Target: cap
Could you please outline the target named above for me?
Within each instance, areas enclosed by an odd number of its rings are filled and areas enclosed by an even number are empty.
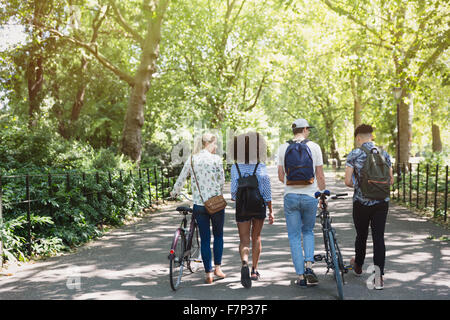
[[[292,129],[299,128],[314,128],[314,127],[309,125],[307,121],[304,119],[297,119],[293,122],[292,127]]]

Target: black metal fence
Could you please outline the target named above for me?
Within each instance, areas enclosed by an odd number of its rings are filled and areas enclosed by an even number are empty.
[[[418,164],[403,164],[395,165],[394,179],[394,183],[392,187],[391,194],[392,198],[397,201],[419,209],[432,209],[434,217],[442,216],[445,222],[447,219],[448,197],[448,165],[444,166],[416,163]]]
[[[128,202],[134,211],[138,211],[145,207],[150,207],[157,203],[164,202],[169,196],[177,177],[181,170],[181,166],[171,167],[155,167],[127,171],[93,172],[80,172],[76,171],[61,173],[14,175],[6,175],[0,176],[0,227],[4,226],[3,220],[13,217],[18,212],[25,216],[25,237],[28,257],[32,257],[32,217],[37,215],[51,217],[54,221],[58,220],[57,211],[63,202],[68,203],[72,201],[83,201],[99,211],[90,216],[102,230],[105,222],[101,207],[103,197],[113,199],[117,194],[121,194],[121,199],[124,205]]]

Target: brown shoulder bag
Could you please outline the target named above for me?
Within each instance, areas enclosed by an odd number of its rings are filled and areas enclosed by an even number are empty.
[[[203,197],[202,197],[199,184],[194,170],[193,161],[193,157],[191,154],[191,166],[194,177],[201,199],[204,204],[206,211],[211,215],[212,215],[224,209],[227,205],[227,203],[223,196],[224,195],[220,195],[212,197],[206,201],[204,201]]]

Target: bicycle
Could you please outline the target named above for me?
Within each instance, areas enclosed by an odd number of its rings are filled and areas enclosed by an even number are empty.
[[[184,216],[179,226],[174,233],[172,244],[168,255],[169,263],[169,270],[170,284],[173,291],[176,291],[180,285],[184,270],[186,268],[192,273],[196,272],[201,267],[202,263],[200,247],[198,225],[192,214],[188,230],[187,223],[188,222],[187,215],[194,211],[188,206],[180,206],[175,209]],[[192,201],[186,195],[182,194],[187,200]]]
[[[331,226],[332,220],[329,212],[326,207],[328,207],[326,202],[327,196],[330,196],[330,191],[326,190],[322,193],[318,192],[314,193],[316,198],[320,198],[321,202],[320,211],[317,217],[320,217],[321,221],[324,242],[325,250],[325,255],[318,254],[313,256],[315,261],[320,261],[325,260],[327,267],[326,275],[332,268],[334,275],[336,281],[339,299],[343,300],[344,298],[343,288],[344,280],[344,274],[348,272],[351,268],[350,266],[345,266],[343,260],[337,241],[335,229]],[[331,199],[344,199],[339,197],[349,195],[346,193],[334,195]]]

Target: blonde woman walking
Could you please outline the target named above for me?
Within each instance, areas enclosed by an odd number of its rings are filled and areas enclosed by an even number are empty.
[[[212,197],[222,194],[222,192],[225,180],[222,159],[216,154],[217,144],[217,137],[208,133],[201,136],[195,143],[193,155],[188,157],[171,193],[172,198],[177,196],[184,185],[189,175],[191,176],[191,181],[193,200],[193,214],[198,224],[199,228],[201,243],[201,254],[206,274],[205,283],[212,284],[214,275],[220,278],[225,278],[226,275],[221,270],[223,247],[223,231],[225,211],[222,210],[211,215],[206,210],[202,199],[206,200]],[[214,239],[213,247],[214,269],[212,265],[211,244],[211,225]]]

